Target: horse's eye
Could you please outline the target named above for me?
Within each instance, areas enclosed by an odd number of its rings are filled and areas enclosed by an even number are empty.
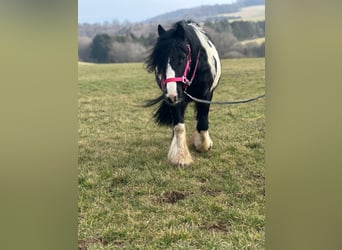
[[[186,57],[184,56],[179,56],[177,62],[178,60],[178,64],[180,65],[182,64],[186,61]]]

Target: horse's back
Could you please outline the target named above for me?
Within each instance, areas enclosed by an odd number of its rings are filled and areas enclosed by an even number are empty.
[[[210,91],[214,91],[212,90],[215,89],[218,84],[221,74],[221,65],[219,56],[215,46],[206,34],[204,30],[196,24],[194,23],[189,23],[188,25],[192,27],[200,41],[201,45],[205,50],[207,52],[208,62],[213,80],[213,82],[211,86]]]

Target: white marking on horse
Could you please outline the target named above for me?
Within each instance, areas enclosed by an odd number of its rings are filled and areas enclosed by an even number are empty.
[[[171,144],[168,154],[168,160],[171,164],[185,166],[191,164],[193,161],[187,145],[186,137],[185,124],[183,123],[178,123],[174,128],[174,133]]]
[[[202,28],[198,26],[194,23],[189,23],[190,26],[192,26],[198,37],[200,41],[202,46],[203,46],[207,53],[208,61],[209,67],[210,65],[211,74],[213,78],[213,83],[209,91],[213,91],[217,85],[221,75],[221,68],[220,59],[217,51],[214,45],[209,39]]]
[[[177,96],[177,83],[175,82],[168,82],[166,86],[167,94],[166,92],[166,97],[172,98]],[[170,78],[174,78],[176,75],[176,74],[171,65],[169,60],[167,67],[166,74],[166,79]]]
[[[207,130],[203,131],[205,130],[199,132],[196,130],[193,136],[193,144],[197,151],[201,152],[205,152],[209,151],[213,144],[213,143],[209,135],[209,131]]]

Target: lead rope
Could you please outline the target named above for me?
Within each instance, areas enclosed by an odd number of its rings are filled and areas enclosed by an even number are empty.
[[[186,89],[184,92],[188,97],[194,101],[199,103],[212,104],[217,104],[221,105],[228,104],[238,104],[251,102],[259,99],[265,97],[265,94],[261,95],[258,96],[250,99],[245,100],[233,101],[211,101],[200,99],[197,98],[192,96],[188,93],[187,94]]]

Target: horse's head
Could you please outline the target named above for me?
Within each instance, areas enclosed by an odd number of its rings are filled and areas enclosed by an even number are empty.
[[[190,69],[191,57],[191,50],[190,45],[186,38],[184,27],[182,23],[178,23],[172,28],[166,31],[160,24],[158,27],[158,34],[159,36],[156,44],[147,62],[148,64],[148,69],[155,72],[157,82],[159,86],[164,92],[166,100],[164,100],[170,104],[176,104],[184,98],[184,90],[187,86],[188,81],[187,76]]]

